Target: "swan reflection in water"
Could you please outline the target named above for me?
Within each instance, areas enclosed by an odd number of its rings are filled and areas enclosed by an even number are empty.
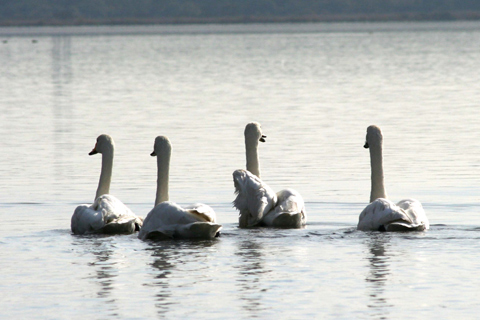
[[[144,284],[146,286],[151,286],[157,288],[155,295],[155,306],[157,309],[158,316],[163,316],[168,312],[171,305],[176,304],[172,298],[171,300],[172,292],[170,288],[169,278],[175,268],[175,264],[171,264],[172,256],[172,252],[168,250],[170,246],[164,243],[161,243],[150,249],[152,252],[151,256],[155,259],[151,264],[154,270],[153,277],[153,282]],[[165,241],[169,243],[171,241]]]
[[[114,281],[118,274],[118,269],[115,261],[112,261],[115,246],[113,237],[101,235],[88,235],[90,236],[75,237],[75,241],[72,243],[75,247],[79,245],[83,247],[87,253],[91,253],[94,259],[87,264],[95,269],[95,273],[91,276],[89,278],[94,280],[99,286],[97,293],[97,297],[107,304],[113,316],[117,314],[118,308],[116,299],[111,297],[114,288]]]
[[[375,318],[382,319],[388,318],[389,310],[393,305],[388,302],[385,293],[385,287],[389,276],[391,272],[389,262],[390,258],[386,253],[386,249],[391,236],[386,233],[371,233],[370,238],[368,242],[369,252],[368,258],[370,270],[368,275],[366,278],[367,286],[369,293],[370,302],[368,306],[373,312],[372,316]]]
[[[186,278],[185,271],[192,275],[199,274],[205,274],[204,278],[197,280],[201,287],[202,282],[211,280],[209,275],[200,269],[208,268],[208,248],[216,244],[216,240],[165,240],[156,242],[151,241],[151,246],[146,250],[150,250],[153,261],[151,264],[153,271],[153,281],[143,285],[156,288],[154,298],[158,316],[165,317],[170,311],[174,311],[184,303],[189,303],[188,300],[183,300],[172,292],[179,287],[187,288],[183,282]],[[193,291],[197,289],[192,286]],[[197,284],[196,280],[193,285]]]
[[[244,302],[243,309],[252,317],[258,317],[259,312],[267,309],[262,302],[262,297],[267,290],[267,289],[263,284],[263,274],[271,272],[264,267],[263,251],[264,249],[262,244],[252,239],[238,242],[238,250],[235,254],[240,257],[240,264],[234,268],[238,268],[238,275],[236,281],[239,293],[240,300]],[[257,230],[250,230],[251,232],[255,232]]]

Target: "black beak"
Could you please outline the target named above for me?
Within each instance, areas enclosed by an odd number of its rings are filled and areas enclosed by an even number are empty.
[[[156,156],[157,155],[154,150],[150,155],[151,156]]]
[[[268,137],[266,135],[262,135],[260,139],[259,140],[260,142],[264,142],[267,140],[264,140]]]
[[[369,148],[368,142],[365,142],[364,148]]]
[[[90,151],[89,154],[90,155],[94,155],[98,153],[96,149],[94,149],[96,148],[92,149],[91,153]]]

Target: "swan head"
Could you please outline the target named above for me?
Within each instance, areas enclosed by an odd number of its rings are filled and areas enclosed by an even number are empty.
[[[382,144],[383,138],[381,130],[378,126],[374,125],[372,125],[367,128],[366,141],[364,147],[365,148],[369,148],[372,146],[381,146]]]
[[[167,136],[157,136],[155,140],[154,146],[154,150],[151,154],[151,156],[155,156],[159,155],[164,154],[167,152],[170,153],[171,151],[171,144]]]
[[[258,141],[263,142],[265,142],[266,136],[267,135],[263,135],[261,128],[261,125],[257,122],[251,122],[246,125],[244,133],[246,141],[253,141],[258,144]]]
[[[97,137],[97,140],[95,146],[89,154],[89,155],[93,155],[98,153],[103,154],[107,152],[113,152],[114,150],[114,142],[112,137],[106,134],[102,134]]]

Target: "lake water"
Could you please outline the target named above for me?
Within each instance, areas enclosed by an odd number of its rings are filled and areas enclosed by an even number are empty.
[[[299,24],[112,27],[0,28],[0,167],[2,192],[0,196],[0,268],[3,278],[0,287],[0,317],[15,319],[139,319],[143,318],[276,319],[477,319],[480,294],[480,108],[480,22],[449,22],[445,23],[385,23]],[[203,202],[213,206],[224,229],[221,237],[212,241],[184,241],[142,242],[134,236],[73,236],[70,231],[70,218],[77,204],[93,202],[101,163],[100,156],[87,156],[99,134],[109,133],[117,142],[111,191],[141,217],[146,215],[155,201],[156,161],[150,155],[156,135],[168,135],[173,145],[170,175],[170,199],[181,204]],[[243,129],[250,120],[260,122],[268,139],[260,148],[262,177],[275,191],[289,186],[304,195],[309,221],[301,230],[237,229],[237,214],[232,207],[233,193],[232,171],[245,167]],[[387,194],[394,202],[411,196],[422,202],[432,225],[430,231],[407,234],[370,233],[355,231],[358,216],[369,200],[370,174],[368,150],[363,149],[366,128],[373,123],[383,128]]]

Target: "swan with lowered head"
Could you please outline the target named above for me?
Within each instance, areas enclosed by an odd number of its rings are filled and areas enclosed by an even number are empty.
[[[240,169],[233,172],[233,177],[235,189],[237,196],[233,203],[234,207],[239,211],[239,226],[243,228],[259,226],[264,226],[282,228],[300,228],[306,224],[306,212],[303,199],[299,193],[292,189],[287,189],[274,193],[272,189],[260,179],[260,167],[258,153],[258,146],[259,142],[265,142],[266,137],[262,132],[260,124],[256,122],[248,123],[244,133],[245,137],[246,157],[247,170]]]
[[[357,229],[365,231],[420,231],[429,229],[429,221],[421,204],[418,200],[412,199],[406,199],[401,201],[396,204],[387,199],[384,183],[382,148],[383,138],[381,130],[379,127],[372,125],[367,128],[366,142],[364,147],[370,149],[371,171],[371,187],[370,204],[360,213]]]
[[[155,206],[147,215],[138,236],[141,240],[152,239],[185,238],[212,239],[218,235],[222,226],[216,223],[216,215],[212,208],[207,205],[199,203],[183,208],[175,203],[169,201],[169,196],[168,192],[169,184],[169,168],[171,152],[171,145],[169,139],[164,136],[159,136],[155,139],[154,150],[150,156],[157,156],[157,191],[156,195]]]
[[[112,172],[114,152],[114,141],[109,135],[103,134],[97,137],[96,145],[89,155],[93,155],[98,153],[102,154],[102,165],[100,177],[94,203],[91,205],[81,205],[76,208],[71,219],[71,229],[74,234],[100,233],[117,234],[132,233],[139,230],[142,224],[142,219],[138,217],[126,206],[117,198],[109,194]]]

